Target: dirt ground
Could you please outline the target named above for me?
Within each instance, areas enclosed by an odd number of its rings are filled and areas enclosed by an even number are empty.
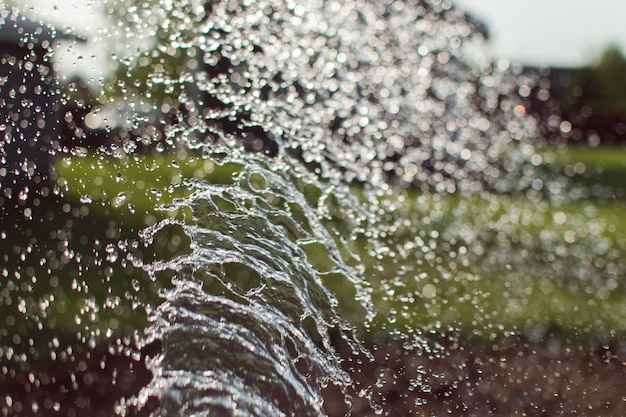
[[[461,416],[465,417],[504,416],[626,416],[626,341],[608,345],[601,344],[586,346],[580,343],[563,344],[557,340],[539,343],[532,343],[518,339],[511,339],[491,345],[460,345],[456,342],[444,344],[441,353],[412,353],[400,348],[376,352],[374,363],[368,363],[355,377],[364,386],[375,383],[380,374],[383,380],[372,396],[373,402],[382,404],[378,415],[365,399],[355,399],[352,409],[352,416]],[[330,388],[325,391],[326,411],[330,417],[346,415],[347,408],[338,389]],[[415,380],[420,380],[422,385],[416,386]]]
[[[556,340],[538,343],[513,339],[489,345],[443,341],[428,342],[435,349],[407,350],[398,343],[378,343],[385,348],[375,350],[374,361],[351,355],[346,348],[343,352],[345,367],[356,383],[351,415],[356,417],[385,415],[394,417],[407,416],[577,416],[602,417],[626,416],[626,340],[617,343],[587,345],[574,343],[564,344]],[[0,358],[0,416],[76,416],[105,417],[114,415],[114,405],[123,397],[127,398],[137,393],[152,377],[143,364],[143,358],[128,353],[133,349],[113,350],[103,345],[83,351],[76,349],[64,359],[59,357],[53,367],[46,367],[44,363],[19,363]],[[329,417],[344,416],[349,411],[342,394],[335,386],[324,389],[325,407]],[[372,402],[381,405],[377,413],[367,400],[355,394],[360,390],[369,388]],[[130,415],[148,415],[157,405],[156,399],[151,399],[146,407],[139,412],[131,410]],[[153,352],[143,351],[144,355],[152,355],[159,350],[158,345]]]

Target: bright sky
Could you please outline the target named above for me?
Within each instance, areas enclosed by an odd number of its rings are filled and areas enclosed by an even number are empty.
[[[580,66],[589,63],[611,42],[626,48],[626,0],[487,0],[450,0],[457,6],[468,11],[488,26],[491,37],[486,50],[494,59],[505,58],[525,64],[547,66]],[[8,0],[24,11],[56,24],[74,26],[79,33],[90,33],[91,44],[98,27],[105,24],[99,11],[99,2],[91,0]],[[96,41],[101,48],[78,47],[79,51],[69,54],[62,66],[76,65],[76,56],[84,54],[83,66],[91,67],[91,77],[97,78],[103,72],[102,39]],[[88,62],[93,59],[99,61],[95,68]]]
[[[588,63],[598,56],[603,49],[612,42],[626,49],[626,0],[620,0],[451,0],[455,5],[467,11],[487,25],[491,38],[487,50],[493,58],[505,58],[526,64],[549,66],[580,66]]]
[[[55,50],[55,61],[60,67],[60,75],[78,73],[84,78],[93,82],[107,75],[108,70],[107,66],[110,61],[110,49],[102,46],[105,36],[101,29],[108,25],[100,10],[98,2],[91,0],[0,0],[0,5],[16,6],[19,11],[30,18],[39,19],[60,29],[69,29],[78,34],[83,35],[88,39],[86,44],[69,42],[62,47]]]

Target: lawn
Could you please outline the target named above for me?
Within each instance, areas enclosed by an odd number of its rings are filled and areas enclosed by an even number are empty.
[[[572,339],[595,339],[626,335],[626,298],[625,273],[626,199],[618,198],[619,184],[615,178],[626,178],[626,153],[623,149],[571,148],[553,164],[561,164],[574,184],[587,184],[599,180],[608,182],[614,195],[607,198],[600,192],[575,201],[549,203],[545,200],[485,193],[469,196],[432,194],[409,189],[395,192],[402,202],[392,213],[397,226],[386,239],[387,254],[378,256],[370,242],[357,245],[379,314],[371,326],[371,331],[410,328],[443,329],[454,328],[482,339],[493,339],[514,331],[530,337],[541,337],[549,333]],[[59,184],[73,204],[89,206],[92,216],[114,220],[131,235],[163,218],[174,215],[185,222],[189,213],[153,209],[191,192],[186,181],[193,179],[228,185],[241,167],[233,164],[220,165],[212,161],[182,153],[113,158],[92,155],[68,157],[57,160],[56,169]],[[147,259],[184,252],[189,245],[180,228],[171,227],[151,249],[159,254],[143,254]],[[362,317],[355,305],[353,288],[348,288],[342,279],[325,281],[340,301],[339,308],[352,322],[359,323]],[[327,252],[313,246],[308,249],[310,262],[323,266]]]

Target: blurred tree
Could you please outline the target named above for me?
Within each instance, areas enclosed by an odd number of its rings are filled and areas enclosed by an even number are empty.
[[[612,45],[605,49],[595,64],[591,66],[588,72],[583,89],[586,93],[585,95],[589,105],[596,110],[603,110],[612,113],[616,112],[623,116],[626,116],[626,59],[623,54],[621,49],[616,45]]]
[[[210,12],[210,2],[199,0],[190,1],[183,4],[173,4],[163,5],[151,0],[132,0],[128,1],[112,0],[105,3],[104,12],[112,21],[117,22],[120,32],[116,35],[124,41],[119,43],[111,55],[117,64],[117,69],[105,85],[104,92],[109,97],[122,97],[126,100],[146,101],[150,103],[163,103],[164,99],[179,96],[183,85],[189,83],[198,64],[198,51],[190,41],[195,27],[201,26]]]
[[[595,113],[603,113],[622,116],[626,117],[626,63],[626,58],[619,47],[615,45],[610,45],[596,58],[594,62],[583,68],[571,69],[552,68],[552,92],[559,101],[565,112],[575,111],[587,107]]]
[[[568,121],[565,125],[561,126],[557,123],[551,127],[560,138],[564,135],[574,141],[588,141],[595,144],[604,143],[617,143],[626,141],[626,58],[620,47],[616,45],[609,45],[592,63],[582,68],[551,68],[550,73],[551,86],[550,92],[556,107],[551,108],[544,114],[556,114],[558,119]],[[544,119],[550,124],[552,119],[544,115]]]

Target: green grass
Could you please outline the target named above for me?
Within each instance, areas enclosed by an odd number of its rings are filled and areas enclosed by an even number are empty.
[[[593,190],[587,198],[559,203],[508,196],[487,194],[470,196],[452,195],[427,196],[412,190],[407,191],[406,204],[400,209],[399,218],[412,218],[411,232],[426,243],[434,230],[442,238],[439,242],[457,242],[452,245],[437,248],[435,259],[428,260],[421,254],[412,260],[410,255],[401,261],[406,265],[418,265],[410,275],[420,274],[418,281],[405,273],[401,280],[385,280],[382,286],[395,294],[391,297],[381,296],[387,311],[391,311],[397,326],[454,327],[481,338],[492,338],[509,329],[535,338],[549,332],[561,337],[587,339],[626,335],[626,202],[623,191],[626,186],[626,147],[590,148],[568,147],[552,163],[551,169],[570,178],[574,186],[583,186]],[[389,261],[389,265],[381,266],[387,277],[396,261]]]
[[[592,338],[626,334],[626,289],[624,283],[626,268],[624,257],[626,245],[626,203],[620,200],[593,204],[589,202],[574,202],[557,206],[542,205],[534,201],[499,195],[461,197],[456,195],[442,197],[438,202],[410,192],[407,200],[420,202],[402,208],[399,217],[411,216],[416,220],[407,233],[413,233],[422,244],[438,243],[437,249],[424,253],[418,250],[410,252],[401,259],[402,269],[411,268],[396,279],[392,272],[399,268],[394,257],[381,266],[384,277],[381,281],[380,304],[392,316],[396,326],[454,327],[481,338],[497,337],[504,331],[517,331],[530,336],[550,332],[573,338]],[[440,221],[432,222],[433,212]],[[432,239],[433,232],[443,239]]]
[[[593,147],[579,146],[570,146],[566,148],[564,154],[569,162],[581,162],[588,165],[599,166],[612,170],[622,171],[622,172],[626,171],[626,147],[622,146],[613,145],[611,146]]]
[[[566,171],[574,180],[584,185],[591,186],[599,184],[603,186],[605,190],[600,190],[596,188],[596,194],[601,193],[606,197],[613,198],[626,199],[626,146],[609,145],[611,146],[592,147],[580,146],[569,146],[559,153],[557,160],[557,164],[571,167]]]
[[[57,182],[65,194],[71,198],[89,205],[97,211],[111,213],[115,216],[126,216],[136,220],[142,217],[149,223],[154,222],[149,216],[158,216],[154,206],[170,202],[175,198],[190,194],[190,189],[183,180],[196,179],[200,178],[205,181],[224,184],[232,182],[232,174],[240,170],[240,166],[233,164],[219,165],[215,162],[182,152],[178,154],[164,154],[158,153],[139,156],[135,155],[118,158],[95,155],[66,157],[59,158],[56,162],[55,167]]]
[[[52,330],[62,337],[76,338],[77,333],[87,337],[105,335],[110,328],[114,334],[129,336],[146,325],[146,314],[142,307],[137,311],[133,306],[160,303],[159,289],[169,284],[166,276],[158,283],[152,282],[141,269],[133,266],[127,255],[149,262],[154,259],[167,259],[189,250],[189,240],[178,225],[170,225],[159,232],[151,245],[145,246],[138,235],[140,231],[162,219],[174,216],[174,212],[156,209],[158,205],[191,193],[191,188],[185,185],[182,179],[202,178],[216,183],[229,183],[239,167],[231,164],[220,165],[184,154],[174,155],[156,154],[121,158],[94,155],[60,157],[55,162],[55,176],[60,192],[31,202],[26,208],[6,209],[2,212],[8,236],[0,240],[0,257],[4,258],[2,271],[4,275],[3,294],[11,295],[0,301],[0,315],[25,335],[37,328]],[[0,329],[0,336],[11,329]],[[180,219],[187,213],[177,213]]]
[[[397,328],[458,328],[478,338],[489,339],[514,331],[537,337],[550,332],[569,338],[597,338],[626,335],[625,239],[626,233],[626,202],[622,199],[583,200],[559,204],[504,195],[485,194],[472,196],[427,194],[413,190],[400,190],[405,200],[392,215],[403,225],[391,233],[387,243],[392,252],[384,256],[372,256],[374,249],[363,242],[358,249],[366,267],[366,278],[372,284],[375,303],[380,313],[373,323],[373,331]],[[56,168],[59,183],[76,205],[87,200],[93,216],[118,219],[121,225],[135,232],[159,219],[174,214],[155,210],[154,206],[191,193],[182,179],[196,178],[215,183],[231,183],[233,174],[241,168],[235,165],[221,166],[196,156],[158,154],[128,159],[118,159],[93,156],[58,159]],[[625,151],[598,149],[572,149],[566,153],[572,164],[578,161],[590,166],[599,164],[626,179]],[[354,289],[338,276],[335,281],[331,276],[326,282],[340,300],[339,309],[355,323],[359,323],[359,309],[354,299]],[[317,265],[325,265],[326,252],[312,245],[308,250],[311,261]],[[570,176],[576,181],[590,181],[576,173]],[[166,250],[170,237],[161,242],[162,251]],[[125,193],[123,203],[119,202],[120,193]],[[171,253],[184,249],[170,248]]]

